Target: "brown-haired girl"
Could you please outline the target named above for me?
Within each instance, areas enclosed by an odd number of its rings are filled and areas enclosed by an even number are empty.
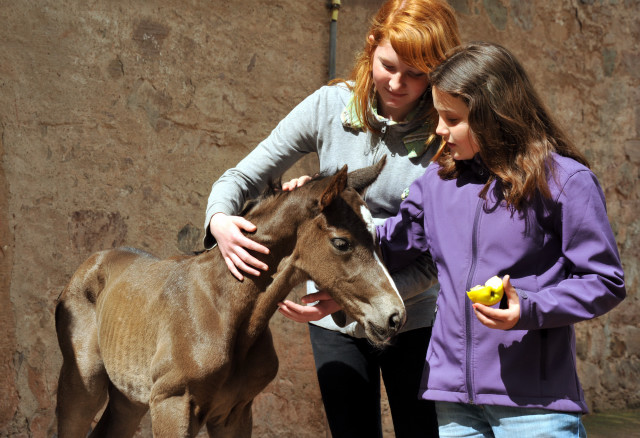
[[[392,272],[411,263],[420,255],[429,250],[437,267],[441,290],[420,393],[422,398],[436,401],[440,437],[586,437],[580,416],[588,411],[576,369],[575,323],[602,315],[617,305],[626,295],[623,272],[616,244],[608,219],[603,192],[583,155],[574,147],[548,113],[518,61],[503,46],[487,43],[472,43],[456,49],[430,75],[434,104],[440,118],[436,132],[446,141],[446,151],[410,188],[397,216],[386,221],[378,231],[385,261]],[[487,305],[471,301],[465,292],[498,274],[506,295],[499,304]]]

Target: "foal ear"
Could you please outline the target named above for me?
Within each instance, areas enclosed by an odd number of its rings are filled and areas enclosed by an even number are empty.
[[[386,155],[384,155],[377,163],[371,166],[353,171],[348,176],[348,186],[354,188],[361,195],[363,194],[364,190],[376,180],[379,174],[380,174],[386,163]]]
[[[344,165],[341,170],[332,176],[329,184],[322,194],[320,198],[320,203],[321,209],[324,209],[336,199],[340,194],[347,186],[347,181],[348,177],[347,170],[347,165]]]

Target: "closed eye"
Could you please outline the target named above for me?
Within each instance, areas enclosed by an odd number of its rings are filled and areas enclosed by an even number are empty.
[[[419,71],[418,72],[414,71],[409,71],[407,75],[413,78],[420,78],[425,76],[427,75],[423,72]]]
[[[439,114],[440,119],[444,121],[448,126],[453,126],[460,122],[460,118],[452,116],[438,112]]]
[[[344,252],[351,250],[351,245],[349,241],[349,240],[342,238],[335,238],[331,239],[331,241],[332,245],[338,250]]]
[[[395,67],[393,66],[382,63],[383,67],[388,71],[390,72],[394,72],[395,71]]]

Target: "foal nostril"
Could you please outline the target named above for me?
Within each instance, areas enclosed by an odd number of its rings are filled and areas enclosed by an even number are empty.
[[[389,328],[392,329],[396,330],[400,329],[402,323],[402,319],[400,313],[398,312],[394,312],[389,318]]]

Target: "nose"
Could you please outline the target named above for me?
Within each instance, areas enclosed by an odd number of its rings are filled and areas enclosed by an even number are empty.
[[[397,72],[391,76],[389,83],[392,90],[397,90],[401,88],[402,88],[404,82],[404,78],[402,74],[403,73]]]
[[[400,313],[401,312],[394,312],[389,318],[389,328],[394,331],[397,331],[403,326],[404,322],[403,318]]]
[[[436,130],[436,134],[441,136],[444,138],[449,133],[448,129],[446,125],[443,121],[442,117],[439,117],[438,122],[438,124]]]

